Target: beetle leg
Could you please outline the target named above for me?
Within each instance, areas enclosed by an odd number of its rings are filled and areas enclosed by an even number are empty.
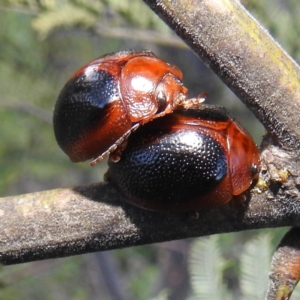
[[[206,100],[207,96],[207,94],[205,93],[201,93],[195,98],[193,98],[187,99],[180,104],[180,108],[189,109],[195,109],[199,108],[200,105]]]
[[[116,153],[110,160],[114,162],[116,162],[120,160],[122,151],[123,151],[127,143],[127,140],[131,133],[135,131],[140,125],[139,123],[135,123],[128,131],[124,133],[122,137],[117,140],[113,145],[109,147],[109,149],[104,152],[92,161],[90,162],[90,166],[94,166],[98,163],[100,162],[109,155],[113,154],[115,151]]]

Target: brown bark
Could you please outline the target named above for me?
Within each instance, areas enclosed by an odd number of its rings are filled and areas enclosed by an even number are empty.
[[[291,295],[299,280],[300,276],[300,232],[299,228],[292,228],[285,236],[278,247],[272,259],[271,266],[269,277],[269,288],[267,294],[266,299],[270,300],[275,299],[290,299]]]
[[[260,228],[300,225],[298,179],[300,175],[299,167],[289,155],[274,146],[268,145],[262,153],[262,177],[269,183],[269,188],[265,191],[254,189],[242,203],[239,198],[232,200],[229,204],[212,209],[199,211],[199,219],[194,219],[188,214],[169,214],[146,211],[126,203],[124,198],[119,194],[111,183],[101,183],[68,189],[59,189],[9,197],[0,199],[0,261],[5,264],[19,263],[49,258],[66,256],[96,251],[112,249],[212,234]],[[289,170],[289,176],[284,170]]]

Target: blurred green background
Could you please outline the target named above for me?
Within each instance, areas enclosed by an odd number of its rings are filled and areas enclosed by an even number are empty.
[[[0,166],[0,195],[6,196],[62,187],[81,185],[101,181],[107,168],[105,161],[93,168],[86,163],[72,164],[57,146],[52,130],[52,112],[58,93],[71,74],[84,64],[105,53],[129,49],[150,49],[163,59],[180,67],[184,74],[184,81],[192,97],[204,91],[210,94],[207,103],[225,105],[235,118],[248,128],[258,144],[265,130],[253,116],[222,82],[201,62],[141,0],[0,0],[0,117],[1,121]],[[119,300],[136,299],[216,299],[261,299],[266,287],[270,257],[287,228],[248,232],[227,234],[191,240],[184,240],[54,260],[50,260],[0,268],[0,299],[8,300],[23,299],[83,299]],[[300,62],[300,3],[296,0],[243,0],[243,4],[254,14],[296,61]]]

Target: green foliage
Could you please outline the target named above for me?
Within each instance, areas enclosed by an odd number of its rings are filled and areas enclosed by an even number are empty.
[[[103,0],[103,2],[107,4],[110,8],[118,13],[123,16],[126,20],[130,21],[134,25],[144,29],[149,28],[153,28],[158,30],[162,30],[166,31],[168,27],[142,2],[144,1],[136,0],[127,0],[123,1],[115,0]]]
[[[32,159],[32,166],[37,166],[39,157],[46,145],[49,150],[55,148],[48,144],[49,140],[48,137],[50,133],[51,113],[40,108],[34,117],[30,114],[24,114],[24,110],[28,109],[33,113],[32,107],[40,106],[41,107],[55,95],[53,91],[52,86],[45,77],[40,77],[43,59],[42,47],[32,47],[36,43],[33,32],[28,25],[31,19],[26,15],[22,15],[17,18],[14,14],[10,13],[2,14],[0,18],[1,27],[6,29],[3,33],[2,38],[5,42],[5,46],[1,52],[0,74],[1,82],[0,88],[1,98],[0,117],[2,121],[1,127],[2,131],[1,139],[5,142],[0,143],[0,153],[2,158],[1,167],[2,179],[0,185],[0,192],[4,193],[4,188],[9,188],[10,184],[17,181],[22,170],[27,165],[28,161]],[[23,35],[20,33],[19,26],[23,27]],[[34,128],[39,128],[39,131],[35,131]],[[42,166],[40,163],[40,171]]]
[[[300,62],[300,24],[299,20],[300,16],[300,6],[298,0],[288,0],[284,1],[278,0],[266,0],[262,1],[254,0],[244,0],[240,2],[242,2],[257,18],[270,32],[296,61]]]
[[[149,299],[152,300],[168,300],[168,291],[166,290],[162,290],[156,297]]]
[[[229,263],[222,257],[220,247],[219,237],[218,235],[205,238],[197,239],[193,244],[190,251],[189,265],[191,280],[191,284],[194,295],[193,299],[208,299],[222,300],[231,299],[230,294],[222,279],[222,275]]]
[[[82,6],[71,3],[65,2],[67,3],[60,3],[60,5],[56,5],[46,10],[41,12],[32,22],[32,26],[38,31],[40,38],[44,39],[52,32],[56,29],[62,27],[68,28],[72,28],[76,26],[82,26],[86,28],[90,28],[96,23],[97,19],[97,10],[94,11],[86,9]],[[99,6],[99,13],[101,10],[101,6]]]
[[[169,28],[140,0],[78,0],[43,0],[39,1],[21,0],[11,0],[5,2],[7,6],[17,7],[29,10],[34,16],[32,23],[33,28],[37,31],[41,39],[45,39],[52,33],[60,28],[67,28],[82,27],[91,29],[95,29],[100,25],[108,28],[112,26],[130,27],[134,26],[143,29],[154,29],[163,32],[170,32]]]
[[[263,299],[265,294],[268,283],[268,270],[270,266],[270,261],[271,255],[274,250],[271,245],[271,238],[270,234],[266,233],[260,235],[249,241],[245,244],[244,249],[241,255],[240,260],[240,283],[241,291],[243,296],[243,300],[250,300]]]
[[[57,295],[61,295],[59,299],[66,299],[81,300],[88,299],[87,291],[82,288],[82,281],[78,275],[80,274],[80,266],[82,263],[82,257],[73,258],[61,259],[53,262],[51,269],[43,262],[32,263],[30,266],[26,265],[19,265],[3,268],[0,273],[0,280],[3,285],[0,291],[0,299],[10,300],[23,299],[38,299],[49,300],[58,299]],[[63,294],[61,287],[63,282],[66,291]]]
[[[215,299],[226,299],[257,300],[264,299],[268,283],[268,274],[270,266],[271,258],[275,248],[273,244],[274,235],[266,230],[262,230],[261,233],[246,242],[242,249],[241,253],[235,262],[232,257],[230,260],[226,259],[226,249],[220,235],[196,239],[191,246],[189,262],[191,282],[193,295],[190,300]],[[236,273],[234,288],[240,287],[238,292],[234,290],[225,284],[228,276],[227,271],[234,268]],[[293,293],[291,300],[300,298],[300,287],[297,287]],[[238,270],[235,266],[239,266]],[[232,234],[226,236],[230,237]]]
[[[153,265],[146,268],[145,268],[139,272],[139,276],[134,276],[132,279],[130,286],[131,292],[132,290],[133,295],[139,299],[149,299],[150,295],[152,294],[153,284],[158,275],[159,270],[158,272],[157,266]],[[161,297],[165,296],[163,292],[160,296]]]
[[[118,259],[120,266],[129,282],[130,289],[132,293],[136,299],[143,299],[147,300],[151,298],[151,295],[153,295],[153,291],[158,282],[157,282],[160,275],[160,270],[158,269],[156,264],[157,260],[157,253],[153,247],[138,247],[133,250],[132,248],[119,250],[115,251],[115,254]],[[167,290],[163,290],[153,299],[164,300],[167,294]]]

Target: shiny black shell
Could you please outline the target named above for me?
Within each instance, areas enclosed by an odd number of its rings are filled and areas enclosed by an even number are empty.
[[[120,161],[116,163],[109,161],[108,178],[126,198],[130,202],[143,208],[158,211],[171,211],[176,212],[197,210],[223,204],[231,200],[234,195],[238,195],[245,191],[250,186],[252,181],[258,174],[259,162],[259,151],[250,136],[230,117],[224,108],[216,106],[203,105],[195,109],[182,109],[146,124],[138,129],[128,140],[128,144],[122,154]]]
[[[115,76],[104,70],[99,70],[93,73],[93,78],[87,78],[84,76],[75,76],[66,83],[58,98],[55,109],[54,118],[54,127],[56,138],[62,149],[67,149],[72,146],[77,144],[83,133],[83,129],[88,128],[92,131],[97,128],[104,126],[107,121],[107,111],[103,108],[112,104],[113,99],[118,99],[119,95],[118,86],[118,81]],[[114,116],[115,120],[119,117],[119,123],[126,122],[126,112],[120,104],[119,109],[124,112]],[[83,157],[82,160],[89,159],[90,154],[81,154],[85,152],[80,148],[76,152],[77,156]],[[113,134],[107,129],[107,135]],[[117,104],[116,100],[113,105]],[[111,128],[112,131],[117,129]]]
[[[205,133],[182,129],[170,134],[168,128],[163,128],[155,134],[155,139],[152,138],[153,134],[157,129],[152,127],[150,131],[149,127],[146,134],[143,134],[142,130],[131,137],[128,148],[123,152],[122,157],[119,163],[110,163],[110,173],[118,183],[119,188],[130,198],[135,197],[148,201],[179,202],[184,198],[196,198],[199,194],[206,194],[212,191],[227,174],[227,163],[226,152],[220,144],[210,136]],[[130,147],[131,143],[140,146]]]

